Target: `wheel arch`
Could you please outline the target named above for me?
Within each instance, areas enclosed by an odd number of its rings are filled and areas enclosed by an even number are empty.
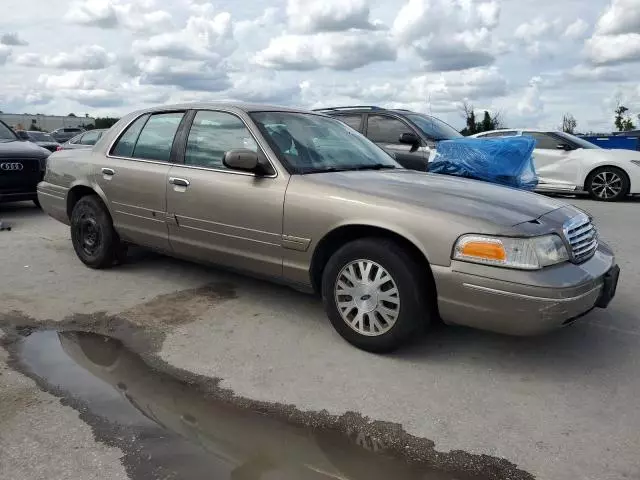
[[[88,195],[97,195],[105,206],[110,216],[113,218],[106,199],[104,192],[96,185],[89,186],[89,185],[82,183],[77,183],[70,188],[66,197],[66,211],[68,219],[71,220],[71,215],[74,207],[81,198]]]
[[[587,173],[584,178],[583,189],[588,192],[588,184],[593,174],[599,170],[607,168],[614,168],[623,172],[631,188],[631,177],[628,172],[623,166],[616,163],[610,162],[603,162],[603,163],[592,166],[589,168]]]
[[[417,263],[422,266],[421,270],[426,273],[427,281],[433,282],[434,289],[429,291],[435,292],[435,284],[430,264],[426,253],[418,246],[416,241],[411,239],[407,236],[384,227],[362,223],[357,224],[341,225],[328,232],[317,244],[313,251],[310,269],[310,276],[314,292],[321,292],[322,276],[327,262],[334,253],[345,244],[355,240],[371,237],[380,237],[389,239],[394,241],[404,248]]]

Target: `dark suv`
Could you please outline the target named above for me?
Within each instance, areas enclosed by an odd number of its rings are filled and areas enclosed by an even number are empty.
[[[372,106],[349,106],[318,109],[314,111],[326,114],[338,119],[367,136],[371,140],[393,156],[403,166],[410,169],[426,171],[431,151],[438,141],[463,137],[460,133],[446,123],[432,116],[401,109],[388,109]]]
[[[42,180],[46,165],[46,160],[51,152],[31,142],[22,141],[10,127],[0,120],[0,202],[31,200],[38,204],[36,187],[38,183]]]

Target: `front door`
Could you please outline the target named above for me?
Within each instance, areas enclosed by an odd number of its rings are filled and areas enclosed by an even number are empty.
[[[419,139],[420,136],[414,129],[404,122],[396,118],[384,115],[374,114],[368,114],[366,136],[386,151],[394,156],[398,163],[407,168],[422,171],[427,171],[428,155],[422,146],[403,144],[398,140],[403,133],[414,133]]]
[[[102,157],[96,173],[96,181],[105,194],[111,211],[115,228],[124,240],[165,251],[169,250],[168,232],[166,222],[166,203],[167,179],[170,168],[170,160],[173,141],[185,112],[164,112],[151,115],[144,115],[133,122],[115,143],[108,156]]]
[[[522,135],[534,137],[536,143],[533,155],[533,160],[536,171],[539,178],[539,187],[542,189],[574,189],[581,175],[579,162],[576,162],[570,151],[559,149],[558,146],[566,141],[550,133],[536,132],[529,132],[525,131]]]
[[[254,137],[241,118],[229,112],[202,110],[196,112],[187,137],[183,165],[173,165],[169,172],[167,195],[167,206],[170,244],[176,253],[197,259],[271,277],[280,277],[282,273],[282,250],[283,206],[288,179],[276,174],[265,176],[231,170],[223,165],[224,152],[234,149],[260,150]]]

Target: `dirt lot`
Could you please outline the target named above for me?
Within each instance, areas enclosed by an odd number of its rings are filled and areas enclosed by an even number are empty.
[[[378,437],[404,438],[421,459],[478,473],[484,468],[489,478],[587,479],[640,479],[640,314],[639,201],[611,204],[571,200],[594,215],[601,235],[615,250],[623,272],[616,299],[607,310],[598,310],[569,328],[542,337],[512,338],[461,328],[440,328],[415,346],[392,355],[377,356],[358,351],[341,340],[325,318],[319,300],[282,287],[140,251],[125,266],[109,271],[89,271],[75,257],[66,227],[50,219],[29,204],[1,205],[0,219],[11,222],[13,230],[0,232],[0,323],[8,345],[15,325],[31,327],[41,325],[99,331],[119,338],[156,368],[167,370],[246,405],[305,424],[328,422],[337,425],[349,417],[361,428],[374,428]],[[0,348],[0,478],[136,478],[119,463],[123,448],[103,441],[72,406],[16,371],[7,353]]]

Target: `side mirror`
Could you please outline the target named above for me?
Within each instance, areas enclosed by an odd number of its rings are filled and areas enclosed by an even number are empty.
[[[556,145],[556,148],[559,150],[569,151],[574,149],[569,145],[564,143],[563,143]]]
[[[416,134],[409,132],[405,132],[407,133],[402,133],[399,138],[399,142],[403,144],[406,144],[415,146],[420,144],[420,140],[419,138]]]
[[[260,162],[258,153],[248,149],[235,149],[225,152],[223,159],[223,165],[230,169],[253,172],[258,170]]]

